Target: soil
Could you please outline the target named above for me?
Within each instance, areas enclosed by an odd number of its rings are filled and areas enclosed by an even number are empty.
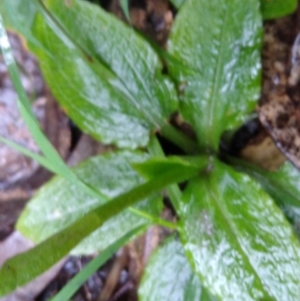
[[[11,35],[10,37],[18,63],[22,70],[22,80],[30,97],[34,99],[33,108],[47,135],[63,157],[68,161],[70,165],[74,165],[90,155],[107,151],[111,147],[104,146],[83,134],[71,123],[59,108],[45,84],[42,77],[35,58],[26,52],[17,36]],[[168,234],[158,227],[152,227],[145,235],[129,245],[124,247],[86,282],[71,300],[80,301],[85,300],[130,301],[137,300],[137,286],[144,266],[153,249],[160,243],[161,237]],[[51,175],[33,162],[1,145],[0,156],[0,242],[13,231],[14,224],[20,212],[28,200],[39,186],[48,179]],[[294,15],[275,21],[265,22],[264,26],[265,30],[264,45],[262,53],[264,73],[263,78],[263,91],[258,110],[262,110],[270,101],[270,91],[277,95],[291,95],[287,86],[291,75],[290,71],[292,67],[289,62],[299,26],[299,9]],[[278,150],[268,132],[256,118],[237,131],[227,149],[231,154],[245,158],[265,168],[275,170],[286,159]],[[132,25],[164,48],[176,11],[173,6],[166,0],[130,0],[130,16]],[[34,151],[39,151],[25,127],[14,105],[16,97],[2,60],[0,58],[0,110],[1,116],[6,116],[0,122],[0,134],[14,139]],[[70,257],[55,278],[34,300],[40,301],[47,300],[54,295],[86,264],[91,261],[92,257]],[[119,4],[119,0],[101,0],[99,4],[128,23]],[[174,218],[172,211],[166,207],[164,214],[170,219]],[[190,129],[183,125],[183,130],[190,134]],[[271,134],[274,129],[269,127]],[[293,91],[297,96],[299,91]],[[273,96],[272,101],[278,99]]]

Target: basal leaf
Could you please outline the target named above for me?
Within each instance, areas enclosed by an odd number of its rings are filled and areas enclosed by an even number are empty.
[[[152,255],[145,269],[138,292],[139,298],[140,301],[209,301],[217,300],[212,297],[203,289],[199,279],[193,272],[183,250],[181,243],[177,241],[173,237],[166,242]]]
[[[102,225],[106,221],[130,206],[154,193],[158,192],[165,187],[177,182],[182,182],[193,177],[198,173],[198,169],[192,166],[182,165],[175,171],[177,172],[165,170],[154,179],[140,185],[127,192],[116,197],[102,205],[92,210],[88,213],[66,228],[50,237],[34,248],[26,252],[9,259],[0,269],[0,296],[7,294],[16,288],[23,285],[48,269],[48,268],[70,252],[82,239],[90,234]]]
[[[290,162],[286,162],[278,171],[274,172],[264,170],[255,166],[248,165],[242,164],[239,168],[246,172],[255,178],[262,186],[269,195],[275,200],[277,204],[283,211],[293,226],[296,234],[300,239],[300,176],[299,172]]]
[[[172,156],[168,157],[159,156],[153,157],[148,160],[144,163],[140,164],[133,164],[134,169],[138,171],[140,175],[147,179],[152,179],[163,172],[163,170],[167,170],[176,172],[177,168],[184,165],[188,166],[192,165],[196,167],[200,170],[205,169],[209,164],[209,160],[207,156],[187,157],[189,156],[184,157]]]
[[[92,196],[88,196],[76,185],[61,177],[57,176],[47,184],[43,186],[34,198],[28,203],[19,220],[17,225],[17,229],[34,242],[39,243],[68,226],[88,212],[101,204],[100,200]],[[107,196],[107,201],[112,198],[131,189],[135,186],[142,183],[143,179],[134,170],[131,166],[131,164],[145,161],[148,156],[140,152],[118,152],[106,155],[94,157],[89,159],[74,169],[75,174],[91,186],[97,188],[102,194]],[[147,226],[151,223],[144,218],[126,210],[108,221],[100,228],[82,242],[73,252],[75,254],[91,254],[97,251],[104,249],[123,235],[135,227],[141,225]],[[161,197],[154,196],[148,200],[140,203],[137,208],[146,212],[151,215],[159,216],[161,208]]]
[[[50,1],[46,3],[56,20],[46,14],[37,16],[32,35],[41,43],[42,47],[31,45],[31,49],[39,59],[43,73],[54,94],[67,113],[82,129],[105,143],[114,143],[121,147],[135,148],[139,146],[145,146],[149,139],[149,131],[158,130],[166,124],[170,114],[177,109],[177,96],[173,85],[169,79],[162,74],[162,66],[157,55],[148,43],[144,40],[132,29],[113,16],[105,12],[99,7],[88,2],[72,0],[72,2]]]
[[[264,19],[270,19],[279,18],[287,15],[292,13],[296,10],[298,2],[297,0],[261,0],[261,8]]]
[[[297,6],[297,0],[262,0],[260,1],[261,5],[261,9],[262,15],[264,19],[268,19],[279,18],[285,16],[294,12]],[[186,2],[189,0],[171,0],[172,4],[177,8],[180,8],[184,2]]]
[[[177,97],[173,84],[166,76],[162,74],[162,64],[157,55],[148,42],[114,16],[108,13],[96,6],[84,1],[76,0],[72,0],[71,5],[62,5],[61,0],[47,0],[46,3],[48,8],[51,12],[61,23],[68,33],[84,50],[89,55],[96,58],[100,61],[105,63],[108,67],[118,78],[128,92],[132,97],[133,105],[137,107],[145,116],[145,120],[154,124],[162,124],[164,119],[168,118],[170,114],[177,109]]]
[[[233,128],[242,123],[248,113],[254,109],[260,90],[260,72],[261,68],[260,57],[260,52],[262,29],[262,22],[259,7],[259,2],[255,0],[244,1],[236,0],[213,1],[197,0],[189,0],[183,5],[175,19],[168,44],[168,51],[180,64],[169,61],[169,70],[172,76],[177,80],[179,87],[183,94],[180,104],[180,111],[185,119],[194,127],[200,144],[203,148],[216,151],[218,147],[220,136],[225,129]]]
[[[300,271],[300,246],[291,227],[280,210],[258,184],[251,179],[248,175],[236,172],[229,167],[215,160],[212,164],[212,171],[191,181],[184,192],[180,212],[180,218],[182,223],[181,236],[186,253],[203,284],[209,291],[223,301],[257,300],[270,301],[295,301],[299,299],[300,291],[299,279]]]
[[[132,97],[132,105],[136,106],[145,116],[145,120],[153,124],[162,124],[164,119],[168,118],[170,113],[177,109],[177,97],[173,84],[166,76],[162,74],[162,65],[156,53],[147,41],[140,36],[131,28],[126,25],[115,17],[96,6],[87,2],[78,0],[72,0],[70,6],[62,4],[60,0],[47,0],[46,4],[51,13],[58,19],[68,33],[84,50],[89,56],[94,57],[105,64],[118,78],[128,92]]]
[[[186,0],[172,0],[170,1],[176,8],[180,8],[181,6]]]
[[[24,1],[17,0],[11,1],[5,1],[0,6],[0,11],[5,15],[6,25],[21,33],[29,43],[33,52],[38,55],[43,63],[42,69],[56,96],[69,114],[81,128],[95,137],[106,143],[114,143],[121,147],[134,148],[147,145],[150,130],[159,129],[165,125],[170,114],[177,109],[177,96],[172,83],[166,76],[162,75],[162,64],[151,46],[130,28],[113,16],[105,12],[98,6],[82,1],[63,2],[59,1],[48,3],[56,17],[60,18],[59,22],[50,17],[37,0],[24,9]],[[38,10],[43,12],[43,17],[36,18]]]

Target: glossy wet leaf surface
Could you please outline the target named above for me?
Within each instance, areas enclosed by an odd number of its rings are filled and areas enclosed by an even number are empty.
[[[262,0],[261,3],[261,8],[264,19],[273,19],[283,17],[294,12],[296,9],[298,1],[296,0]]]
[[[7,294],[13,290],[25,284],[45,271],[51,266],[69,253],[77,245],[81,242],[81,240],[103,225],[103,223],[139,201],[155,193],[159,192],[166,187],[177,182],[181,183],[197,175],[198,169],[192,166],[181,165],[175,172],[166,170],[155,178],[142,184],[137,186],[130,190],[97,207],[81,217],[69,226],[44,241],[32,249],[26,252],[9,259],[0,269],[0,296]]]
[[[134,169],[142,176],[147,179],[152,179],[156,177],[160,174],[165,170],[177,172],[175,171],[182,166],[189,166],[191,165],[198,169],[199,171],[205,169],[209,164],[209,159],[205,156],[198,156],[193,157],[185,156],[181,157],[175,156],[170,156],[168,157],[153,157],[148,160],[142,164],[133,164]]]
[[[260,3],[261,7],[262,17],[265,19],[271,19],[283,17],[294,12],[296,10],[297,4],[297,0],[261,0]],[[188,1],[189,0],[171,0],[172,4],[178,9],[182,6],[182,4]]]
[[[246,173],[247,172],[257,180],[262,186],[269,195],[275,200],[277,204],[283,211],[293,226],[293,228],[299,239],[300,237],[300,175],[298,170],[290,163],[286,162],[278,171],[272,172],[259,169],[255,167],[251,167],[243,169]]]
[[[43,186],[39,192],[29,203],[23,212],[17,225],[17,229],[33,241],[38,243],[66,227],[79,218],[83,216],[92,209],[100,205],[101,201],[92,196],[88,196],[77,186],[60,177],[56,177],[47,184]],[[103,203],[143,182],[143,180],[131,166],[131,163],[135,163],[142,162],[147,159],[147,155],[139,152],[119,152],[103,156],[99,156],[89,159],[74,169],[76,175],[90,185],[97,188],[103,195],[107,196],[107,200],[103,200]],[[100,228],[82,242],[73,252],[79,254],[91,254],[105,248],[133,228],[140,225],[145,225],[145,227],[151,223],[146,219],[126,210],[108,221]],[[161,197],[154,197],[137,205],[138,209],[145,211],[150,215],[159,216],[162,204]]]
[[[40,60],[43,73],[55,96],[71,118],[84,130],[105,143],[114,143],[121,147],[135,148],[139,146],[145,146],[148,142],[150,130],[159,129],[166,123],[169,115],[177,109],[177,98],[173,84],[166,76],[162,75],[162,66],[158,57],[147,42],[137,35],[135,31],[99,7],[84,1],[71,1],[70,5],[66,2],[51,0],[46,3],[54,17],[62,24],[63,30],[59,29],[57,24],[38,16],[32,32],[44,47],[31,47],[34,52]]]
[[[181,243],[173,237],[167,240],[151,257],[144,272],[138,292],[140,301],[158,301],[162,300],[167,301],[214,301],[217,300],[209,296],[207,292],[203,289],[199,278],[194,274],[186,257]]]
[[[262,188],[247,175],[234,171],[229,167],[215,160],[212,165],[212,172],[190,181],[183,194],[180,215],[182,223],[181,232],[182,241],[187,255],[203,284],[207,288],[221,300],[227,301],[250,300],[279,301],[286,300],[290,301],[299,299],[300,289],[299,281],[300,265],[300,245],[284,215]]]
[[[185,3],[180,10],[173,25],[168,45],[168,51],[179,63],[170,62],[169,71],[176,79],[183,95],[180,104],[180,111],[185,119],[192,125],[196,132],[200,145],[207,149],[217,150],[220,136],[225,129],[233,128],[242,123],[246,115],[254,109],[260,90],[260,51],[262,28],[261,17],[258,0],[242,1],[238,0],[226,1],[218,1],[190,0]]]

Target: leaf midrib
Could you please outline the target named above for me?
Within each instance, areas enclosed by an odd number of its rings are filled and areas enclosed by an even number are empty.
[[[212,141],[209,140],[215,137],[214,128],[214,122],[215,122],[213,114],[214,113],[217,99],[217,87],[219,86],[220,80],[221,67],[223,59],[224,39],[225,33],[227,29],[228,21],[229,9],[231,8],[228,8],[225,12],[225,17],[223,22],[223,26],[221,26],[220,36],[219,37],[220,43],[219,50],[219,54],[215,68],[215,76],[213,79],[213,83],[212,87],[213,87],[211,94],[211,98],[209,112],[208,123],[207,138],[206,142],[208,147],[212,146],[213,147],[215,145],[210,145]]]
[[[57,30],[59,29],[61,36],[62,34],[68,41],[68,42],[72,43],[73,48],[76,49],[76,53],[85,61],[94,72],[98,75],[97,68],[93,65],[86,61],[85,55],[89,55],[91,59],[103,68],[107,70],[123,87],[123,91],[118,88],[118,93],[123,96],[123,98],[129,101],[128,105],[132,104],[136,109],[137,111],[141,113],[148,122],[154,127],[158,130],[167,120],[159,121],[149,114],[147,110],[138,105],[138,101],[133,97],[132,98],[131,92],[128,88],[124,83],[122,79],[118,77],[112,69],[99,61],[91,52],[81,46],[78,45],[74,39],[74,38],[65,27],[64,25],[56,16],[50,9],[45,7],[46,12],[50,15]],[[105,83],[113,89],[113,85],[111,85],[106,79],[102,78]],[[62,42],[65,46],[65,43],[59,38],[60,34],[58,36],[54,30],[54,33]],[[45,21],[47,25],[52,29],[52,25]],[[123,93],[126,91],[128,93]]]
[[[240,233],[237,228],[232,221],[227,211],[223,205],[222,207],[222,202],[218,201],[219,198],[218,198],[212,190],[209,190],[211,197],[215,204],[219,209],[227,224],[230,231],[229,232],[231,239],[240,251],[239,254],[241,254],[249,267],[251,267],[251,269],[255,275],[258,280],[264,294],[264,296],[268,296],[270,297],[268,293],[265,289],[265,285],[262,283],[261,278],[255,268],[252,264],[245,251],[244,250],[244,245],[242,248],[242,244],[237,237],[241,237]],[[214,183],[211,182],[211,177],[207,180],[208,182],[208,187],[212,187]]]

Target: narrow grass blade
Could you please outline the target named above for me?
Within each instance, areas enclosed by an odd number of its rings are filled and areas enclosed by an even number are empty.
[[[157,192],[173,183],[186,181],[186,180],[196,176],[199,172],[199,167],[195,166],[183,166],[176,171],[164,171],[154,179],[147,182],[115,198],[109,202],[91,211],[68,227],[46,240],[34,248],[26,252],[9,259],[0,269],[0,296],[7,294],[18,287],[25,284],[45,271],[59,260],[65,256],[85,237],[94,231],[106,221],[128,207],[152,194]]]
[[[154,224],[160,225],[160,226],[174,230],[177,230],[177,226],[176,224],[163,219],[157,217],[153,215],[151,215],[144,211],[137,209],[133,207],[129,207],[128,210],[146,219],[150,220]]]
[[[4,137],[0,136],[0,142],[1,142],[16,150],[21,153],[38,162],[40,165],[53,172],[56,173],[56,171],[45,157],[42,156],[29,150],[22,146]]]
[[[19,73],[18,68],[14,59],[12,51],[7,34],[4,27],[3,21],[0,15],[0,46],[2,54],[10,75],[11,79],[18,94],[19,98],[19,103],[20,112],[26,124],[37,144],[46,157],[45,160],[48,160],[49,165],[51,165],[51,170],[58,174],[62,175],[66,177],[72,177],[72,173],[61,158],[57,152],[43,133],[36,118],[33,113],[31,107],[30,102],[21,82]]]
[[[131,23],[130,15],[129,10],[129,5],[128,0],[120,0],[120,5],[123,12],[125,16],[129,23]]]
[[[71,280],[68,283],[55,297],[50,300],[53,301],[65,301],[70,299],[73,295],[80,287],[83,283],[87,281],[89,277],[99,269],[108,259],[112,257],[114,253],[124,245],[135,235],[141,232],[145,228],[142,226],[136,228],[129,232],[103,251],[95,258],[90,262]]]

